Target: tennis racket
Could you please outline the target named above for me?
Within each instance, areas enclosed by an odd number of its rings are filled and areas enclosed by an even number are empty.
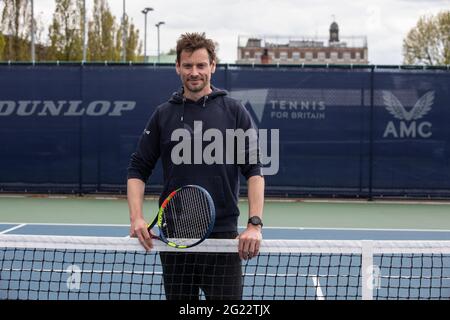
[[[149,232],[156,224],[159,230],[159,236],[152,235],[152,237],[161,241],[172,247],[181,249],[192,247],[201,243],[211,234],[215,221],[215,210],[214,203],[209,193],[202,187],[195,185],[187,185],[173,191],[164,201],[160,208],[157,216],[152,223],[148,225]]]

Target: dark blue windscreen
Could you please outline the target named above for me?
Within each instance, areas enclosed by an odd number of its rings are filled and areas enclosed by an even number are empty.
[[[450,112],[450,72],[410,71],[408,72],[376,72],[374,79],[374,106],[373,181],[373,188],[379,190],[391,190],[401,194],[410,190],[415,190],[423,194],[434,193],[447,193],[450,188],[450,132],[449,128]]]
[[[279,130],[279,162],[277,173],[266,176],[267,194],[334,195],[366,196],[371,192],[375,195],[448,195],[450,184],[449,130],[450,84],[450,73],[443,71],[399,71],[363,69],[262,68],[220,67],[213,76],[213,84],[229,91],[230,96],[241,101],[249,111],[259,129],[275,130]],[[0,66],[0,188],[4,191],[74,192],[124,192],[128,161],[149,118],[156,106],[168,100],[172,93],[180,87],[180,81],[173,67],[133,66]],[[161,167],[159,163],[149,181],[148,190],[158,191],[162,182]]]
[[[242,101],[249,110],[260,128],[280,129],[280,168],[278,174],[266,177],[268,185],[309,193],[333,192],[338,184],[341,191],[357,193],[367,186],[367,149],[369,104],[368,97],[370,74],[365,72],[323,70],[319,71],[304,69],[277,71],[262,69],[258,70],[237,70],[231,72],[231,94]]]

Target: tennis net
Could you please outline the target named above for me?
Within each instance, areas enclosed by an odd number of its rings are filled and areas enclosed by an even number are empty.
[[[190,287],[195,285],[195,293],[200,292],[201,298],[208,294],[209,279],[216,277],[219,281],[211,284],[223,294],[219,298],[236,298],[227,294],[227,287],[236,288],[242,286],[240,293],[243,300],[347,299],[450,299],[450,241],[356,241],[308,240],[263,240],[258,257],[240,262],[241,280],[234,282],[235,278],[227,275],[229,261],[237,258],[237,240],[209,239],[194,248],[184,249],[174,249],[156,241],[154,250],[148,253],[143,250],[137,239],[123,238],[14,235],[0,235],[0,299],[84,299],[106,299],[157,300],[166,299],[167,288],[164,283],[163,269],[161,259],[165,254],[173,258],[174,263],[180,265],[186,279],[191,279]],[[171,272],[171,285],[181,288],[187,285]]]

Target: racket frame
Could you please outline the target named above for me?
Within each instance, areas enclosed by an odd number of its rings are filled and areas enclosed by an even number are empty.
[[[189,248],[195,246],[199,244],[209,237],[214,227],[216,214],[215,213],[215,208],[213,200],[208,191],[202,187],[197,185],[185,185],[171,192],[166,198],[163,202],[159,210],[157,215],[151,224],[148,224],[148,230],[152,238],[159,240],[165,243],[169,246],[175,248],[182,249]],[[198,189],[203,192],[210,208],[210,212],[211,220],[209,224],[208,228],[204,236],[200,239],[194,243],[189,245],[181,245],[168,240],[165,236],[161,230],[164,211],[170,201],[180,191],[186,188],[194,188]],[[159,236],[151,235],[150,230],[157,224],[159,231]]]

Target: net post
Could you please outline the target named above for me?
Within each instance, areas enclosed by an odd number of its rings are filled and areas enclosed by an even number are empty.
[[[373,245],[374,247],[373,241],[369,240],[362,240],[362,261],[361,265],[362,285],[362,300],[373,300],[373,287],[374,289],[373,282],[374,278],[373,271]]]

